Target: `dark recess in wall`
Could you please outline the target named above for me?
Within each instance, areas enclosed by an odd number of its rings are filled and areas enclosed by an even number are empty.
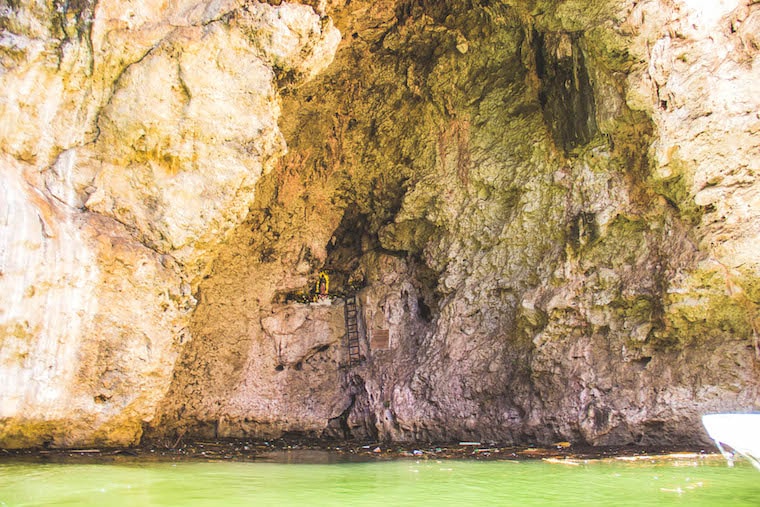
[[[597,132],[594,96],[583,54],[579,44],[580,34],[548,33],[533,32],[532,39],[535,58],[536,72],[540,82],[539,99],[543,112],[544,121],[550,129],[556,144],[567,152],[579,146],[587,144]]]

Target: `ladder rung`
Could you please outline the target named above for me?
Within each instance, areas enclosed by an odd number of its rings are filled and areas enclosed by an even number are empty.
[[[348,366],[352,366],[361,363],[361,349],[359,340],[358,317],[358,312],[356,298],[355,296],[349,296],[345,298],[345,309],[344,307],[347,344],[349,359]]]

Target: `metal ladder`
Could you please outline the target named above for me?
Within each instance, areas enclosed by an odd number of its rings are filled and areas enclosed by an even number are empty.
[[[360,345],[359,341],[358,322],[358,315],[357,304],[355,295],[350,295],[345,298],[345,305],[344,309],[345,315],[346,330],[349,358],[348,366],[353,366],[361,362]]]

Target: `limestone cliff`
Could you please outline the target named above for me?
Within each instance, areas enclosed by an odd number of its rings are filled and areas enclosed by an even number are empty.
[[[175,440],[181,435],[275,437],[291,432],[314,436],[409,440],[477,439],[531,444],[565,440],[595,444],[683,444],[704,439],[697,417],[707,411],[759,409],[760,257],[753,248],[760,236],[758,164],[760,157],[760,96],[752,90],[760,75],[760,5],[751,0],[694,1],[570,0],[511,1],[339,0],[297,3],[244,1],[121,3],[0,3],[2,73],[0,193],[0,446],[137,443],[144,435]],[[355,292],[360,304],[361,362],[349,368],[341,297]],[[306,302],[320,271],[330,274],[332,301]]]
[[[196,303],[191,291],[209,265],[211,252],[247,214],[257,180],[286,149],[277,123],[280,112],[277,82],[307,80],[330,63],[340,35],[329,20],[305,5],[271,6],[254,2],[150,2],[131,4],[108,2],[66,2],[2,3],[2,124],[0,278],[2,295],[0,438],[3,446],[100,442],[121,445],[138,443],[144,424],[152,419],[168,386],[179,350],[192,338],[189,320]]]

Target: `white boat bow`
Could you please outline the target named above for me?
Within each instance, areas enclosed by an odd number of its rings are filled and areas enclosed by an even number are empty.
[[[721,414],[710,414],[702,416],[702,421],[709,435],[715,442],[721,452],[731,467],[733,464],[734,452],[744,457],[760,471],[760,413],[723,413]],[[728,446],[733,453],[726,450],[724,446]]]

